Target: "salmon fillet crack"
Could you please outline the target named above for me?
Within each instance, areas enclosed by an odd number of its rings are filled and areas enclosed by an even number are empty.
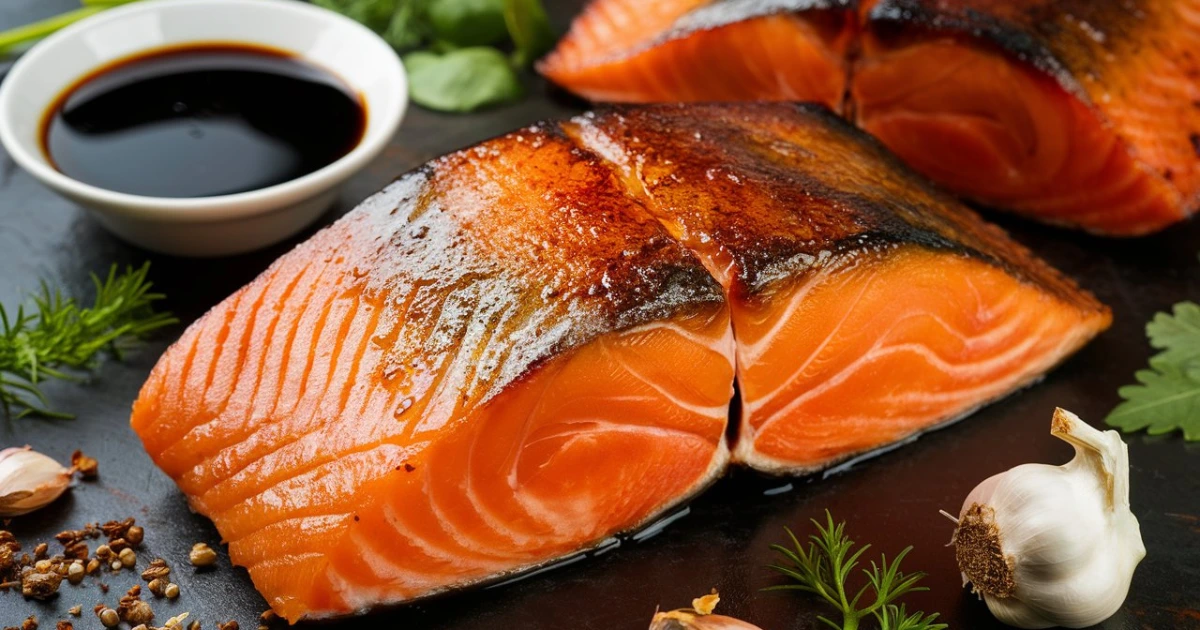
[[[1000,232],[905,168],[876,143],[821,107],[781,104],[614,107],[561,123],[543,123],[435,160],[403,177],[281,259],[190,327],[157,363],[134,406],[132,424],[151,457],[178,485],[196,511],[210,518],[273,609],[291,621],[349,614],[498,579],[555,561],[642,526],[702,490],[734,462],[772,473],[807,473],[941,425],[1035,380],[1110,324],[1109,310]],[[732,446],[725,441],[735,380],[743,401]]]

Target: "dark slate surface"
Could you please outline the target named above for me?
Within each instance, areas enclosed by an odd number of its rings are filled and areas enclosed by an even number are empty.
[[[520,628],[643,628],[656,607],[679,607],[715,586],[722,592],[720,611],[745,618],[771,630],[817,628],[816,615],[829,612],[806,596],[758,592],[776,579],[762,567],[772,558],[767,545],[782,540],[784,526],[800,527],[827,508],[850,523],[850,533],[890,554],[914,544],[907,568],[927,570],[930,592],[913,596],[909,607],[941,612],[954,628],[1000,629],[981,603],[962,589],[948,542],[951,526],[937,511],[956,511],[968,491],[983,478],[1023,462],[1063,463],[1071,449],[1047,435],[1052,407],[1064,406],[1097,423],[1117,401],[1116,391],[1150,355],[1141,327],[1154,313],[1184,299],[1200,299],[1200,223],[1194,222],[1139,241],[1102,240],[1001,219],[1018,238],[1082,282],[1115,310],[1114,327],[1034,388],[988,408],[964,422],[830,477],[784,483],[738,470],[691,504],[689,513],[649,539],[506,586],[462,594],[327,626],[471,629]],[[28,546],[86,522],[135,516],[147,532],[140,563],[160,555],[173,563],[183,594],[175,603],[155,602],[159,622],[187,610],[207,628],[231,618],[252,629],[265,605],[242,570],[231,568],[223,554],[218,570],[196,574],[184,564],[188,548],[196,541],[220,542],[210,522],[191,513],[172,483],[152,465],[127,425],[130,405],[157,356],[183,329],[182,324],[167,330],[122,363],[108,361],[88,384],[48,386],[53,407],[78,414],[77,420],[0,419],[0,446],[28,444],[63,460],[80,447],[101,461],[101,480],[80,485],[48,509],[12,522],[11,528]],[[0,301],[12,305],[42,278],[87,296],[90,272],[151,259],[153,281],[171,297],[165,305],[188,323],[256,274],[295,241],[251,255],[218,260],[185,260],[147,253],[116,240],[70,203],[50,193],[3,157],[0,161]],[[1178,436],[1129,436],[1132,467],[1132,498],[1149,554],[1136,573],[1127,606],[1100,627],[1109,630],[1200,628],[1200,444],[1185,445]],[[437,155],[545,117],[562,116],[578,110],[578,104],[533,82],[532,96],[521,104],[470,116],[444,116],[413,108],[394,144],[370,168],[353,179],[327,223],[397,175]],[[133,571],[103,578],[113,589],[105,597],[93,578],[46,603],[27,602],[15,593],[0,593],[0,626],[14,624],[33,613],[49,628],[76,603],[86,608],[77,628],[101,627],[88,610],[100,600],[111,604],[137,579]],[[6,0],[0,4],[0,29],[74,6],[73,0]],[[550,2],[556,21],[564,25],[579,2]]]

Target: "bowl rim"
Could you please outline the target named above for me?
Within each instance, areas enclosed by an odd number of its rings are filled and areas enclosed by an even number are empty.
[[[396,133],[408,107],[407,74],[399,56],[381,37],[360,23],[332,11],[294,0],[144,0],[109,9],[63,28],[37,43],[16,61],[0,85],[0,142],[18,165],[46,185],[68,195],[101,205],[105,211],[133,218],[188,222],[236,218],[271,212],[312,197],[338,184],[364,167],[388,145]],[[45,156],[32,156],[17,136],[11,102],[25,75],[41,69],[37,66],[46,52],[103,24],[137,15],[167,10],[186,5],[210,6],[224,10],[247,6],[270,6],[270,10],[291,11],[329,22],[342,23],[373,42],[374,46],[387,53],[380,56],[388,76],[401,95],[389,109],[381,109],[375,103],[364,102],[368,112],[368,130],[373,122],[379,125],[379,132],[365,135],[350,152],[320,169],[291,180],[259,189],[224,195],[184,198],[147,196],[113,191],[71,178],[51,166]],[[136,50],[128,54],[188,43],[182,40]],[[248,44],[269,45],[252,37],[243,39]],[[321,65],[321,59],[314,57],[310,61]]]

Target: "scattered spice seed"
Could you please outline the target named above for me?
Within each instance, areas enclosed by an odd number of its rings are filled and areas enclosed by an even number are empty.
[[[140,624],[147,624],[153,619],[154,615],[152,608],[145,602],[140,599],[141,585],[134,584],[120,601],[117,610],[120,619],[134,626]]]
[[[169,619],[164,623],[164,628],[175,628],[181,626],[184,620],[189,616],[189,612],[185,612]],[[198,629],[199,624],[196,620],[192,622]]]
[[[123,548],[119,555],[119,559],[122,565],[126,568],[133,568],[136,563],[136,553],[130,548]]]
[[[132,630],[149,630],[148,626],[145,624],[137,624],[139,625],[133,627]]]
[[[201,626],[200,622],[198,620],[194,620],[187,625],[187,630],[200,630]]]
[[[48,543],[42,542],[36,546],[34,551],[34,555],[36,559],[43,559],[47,557],[48,553]]]
[[[67,578],[70,583],[74,585],[79,584],[82,580],[85,574],[85,568],[81,561],[76,560],[70,564],[67,573]]]
[[[270,624],[278,619],[278,616],[273,610],[269,609],[260,614],[259,619],[260,623],[265,624]]]
[[[99,568],[100,564],[99,560],[92,558],[88,563],[85,569],[86,574],[92,574],[96,572]]]
[[[103,582],[99,582],[98,585],[103,594],[104,593],[107,594],[109,590],[109,586],[105,583]]]
[[[142,527],[138,526],[131,526],[126,533],[125,538],[132,546],[140,546],[144,539],[144,531]]]
[[[98,546],[95,552],[95,557],[101,560],[105,561],[112,557],[113,553],[112,549],[107,545],[107,544],[103,544]]]
[[[164,578],[153,578],[148,584],[147,588],[155,597],[163,597],[165,594],[165,588],[169,582],[166,582]]]
[[[110,564],[110,568],[114,571],[119,571],[124,565],[120,559],[114,559]]]
[[[116,610],[110,608],[104,607],[97,614],[102,624],[107,628],[113,628],[119,625],[120,619]]]
[[[56,630],[74,630],[72,622],[65,620],[59,620],[56,625]]]
[[[190,562],[193,566],[200,567],[206,567],[211,566],[216,562],[217,556],[216,552],[204,542],[195,544],[190,552],[189,557]]]
[[[81,615],[82,611],[82,605],[77,605],[72,607],[68,611],[69,614],[77,617]]]
[[[238,621],[232,620],[227,622],[218,624],[217,630],[239,630],[239,626]]]
[[[180,589],[178,585],[174,583],[168,583],[164,589],[164,595],[169,599],[176,599],[180,593]]]
[[[21,630],[37,630],[39,624],[36,616],[31,615],[25,619],[21,626]]]
[[[72,466],[79,472],[82,478],[87,479],[95,479],[98,475],[98,464],[97,460],[84,454],[79,450],[75,450],[71,457]]]
[[[170,568],[162,558],[157,558],[151,562],[147,568],[141,574],[141,578],[148,582],[152,582],[156,579],[169,577],[170,572]]]

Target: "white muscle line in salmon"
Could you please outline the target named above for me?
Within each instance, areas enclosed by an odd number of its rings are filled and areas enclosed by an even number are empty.
[[[830,268],[824,265],[813,277],[805,281],[803,286],[793,294],[785,307],[771,325],[771,328],[751,344],[742,344],[739,350],[740,356],[745,357],[747,361],[754,362],[758,360],[770,345],[780,330],[789,323],[811,290],[818,286],[828,277]]]
[[[746,407],[750,411],[759,407],[776,396],[791,385],[793,381],[799,378],[810,365],[819,358],[820,353],[836,338],[839,332],[851,316],[855,313],[856,307],[863,297],[875,282],[875,276],[869,276],[863,283],[855,297],[846,305],[845,310],[837,323],[816,348],[812,350],[798,367],[774,389],[761,396],[757,397],[755,401],[745,401]],[[740,365],[753,365],[752,361],[739,362]]]
[[[658,330],[668,330],[675,333],[681,337],[698,345],[709,349],[725,358],[733,365],[733,352],[735,343],[732,328],[728,326],[723,327],[723,334],[719,337],[706,336],[697,331],[687,329],[672,321],[666,320],[642,325],[620,332],[621,337],[633,336],[642,333]]]
[[[255,523],[249,531],[223,531],[222,535],[228,540],[238,539],[288,517],[290,513],[315,507],[326,507],[333,504],[338,496],[354,496],[367,479],[360,479],[355,475],[347,474],[356,464],[386,474],[391,462],[398,460],[402,449],[392,444],[380,444],[356,453],[342,455],[332,463],[309,470],[278,481],[233,505],[223,515],[225,524],[238,515],[260,513],[269,516],[263,523]]]
[[[837,374],[799,395],[765,421],[759,427],[759,433],[765,432],[770,426],[806,402],[821,395],[844,382],[864,366],[887,356],[902,352],[909,352],[921,357],[930,365],[950,375],[957,376],[965,372],[974,375],[986,375],[993,366],[1008,361],[1012,356],[1021,354],[1028,350],[1045,331],[1049,324],[1043,320],[1033,334],[1029,335],[1025,340],[1002,353],[981,361],[956,364],[948,362],[922,344],[908,343],[885,347],[876,347],[851,363]]]
[[[613,358],[632,375],[660,394],[664,398],[678,407],[704,417],[723,420],[727,418],[728,412],[728,401],[714,405],[704,405],[684,401],[675,393],[669,391],[660,383],[653,379],[647,377],[631,364],[623,357],[613,353]]]
[[[998,340],[1006,338],[1026,321],[1019,312],[1011,313],[1003,325],[989,327],[986,333],[972,335],[956,328],[932,311],[917,311],[905,315],[895,320],[886,332],[878,336],[877,344],[884,342],[891,333],[904,322],[921,317],[927,317],[939,325],[945,333],[957,339],[972,350],[978,346],[989,347]],[[801,373],[797,372],[768,394],[743,402],[748,411],[756,411],[767,405],[781,394],[786,393],[799,377]],[[994,319],[1014,301],[1019,291],[1013,290],[997,306],[989,319]]]

